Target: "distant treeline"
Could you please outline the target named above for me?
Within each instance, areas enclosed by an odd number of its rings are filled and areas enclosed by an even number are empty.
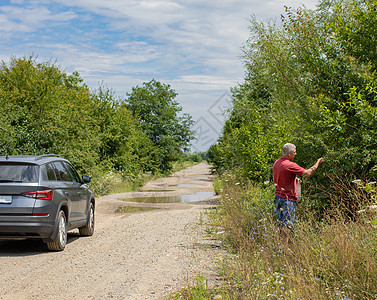
[[[94,174],[98,183],[106,174],[117,172],[125,179],[133,179],[146,172],[157,173],[165,173],[170,171],[174,162],[180,159],[189,146],[193,133],[190,129],[193,123],[190,115],[181,113],[182,107],[175,101],[176,93],[170,86],[153,80],[140,86],[135,86],[125,99],[120,99],[108,88],[100,87],[95,91],[91,91],[77,72],[69,75],[61,71],[54,63],[37,63],[34,57],[28,58],[12,58],[9,63],[3,62],[0,66],[0,155],[56,153],[68,159],[83,173]]]
[[[270,21],[259,22],[254,19],[250,20],[250,37],[244,45],[243,58],[246,74],[244,82],[232,89],[233,99],[233,108],[217,143],[210,148],[210,156],[218,172],[233,171],[241,177],[256,182],[271,182],[273,162],[280,156],[283,144],[289,142],[296,144],[298,153],[295,159],[301,166],[308,168],[321,156],[326,157],[326,162],[315,174],[305,182],[304,196],[312,201],[305,202],[309,209],[327,210],[336,205],[343,204],[350,210],[356,209],[358,204],[350,192],[353,179],[360,179],[371,181],[376,180],[377,149],[377,7],[375,1],[333,1],[321,0],[316,11],[303,8],[295,10],[286,7],[286,13],[282,15],[280,24]]]

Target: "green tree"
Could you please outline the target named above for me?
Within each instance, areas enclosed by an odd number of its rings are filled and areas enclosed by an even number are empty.
[[[254,180],[261,181],[271,176],[271,167],[274,160],[279,156],[282,145],[287,142],[294,142],[298,147],[297,162],[303,166],[310,166],[318,156],[326,156],[326,168],[321,169],[305,183],[307,196],[315,200],[305,202],[314,204],[314,209],[329,208],[332,201],[351,204],[351,200],[344,188],[337,184],[335,178],[341,178],[346,181],[367,176],[373,181],[375,177],[377,138],[375,129],[376,119],[376,79],[374,54],[377,48],[375,37],[376,1],[322,1],[316,11],[301,9],[294,11],[287,8],[280,24],[251,20],[250,31],[250,38],[245,44],[243,57],[247,75],[245,82],[233,89],[233,108],[217,145],[213,147],[215,167],[220,170],[235,170],[242,176]]]
[[[0,154],[37,154],[55,153],[69,159],[81,171],[94,176],[92,183],[97,192],[107,191],[106,182],[111,181],[111,174],[138,182],[139,174],[156,167],[153,159],[156,155],[151,141],[139,122],[122,101],[115,98],[113,91],[102,86],[95,92],[90,91],[77,72],[69,75],[61,71],[55,64],[47,63],[37,63],[34,58],[12,58],[10,63],[2,62],[0,66],[0,125],[2,129],[0,133]]]
[[[170,88],[170,85],[164,84],[152,79],[149,83],[144,83],[142,87],[137,86],[132,89],[132,92],[127,94],[128,98],[126,99],[127,107],[140,121],[141,126],[148,136],[153,144],[155,148],[154,156],[153,160],[156,166],[163,172],[171,170],[173,162],[178,160],[182,152],[188,149],[190,142],[193,138],[193,133],[190,129],[194,122],[189,114],[179,115],[183,108],[175,100],[176,92]]]
[[[335,4],[334,21],[332,24],[332,30],[335,32],[337,40],[343,48],[345,52],[363,63],[372,64],[374,70],[376,70],[377,50],[376,46],[377,42],[377,1],[373,0],[354,0],[352,1],[336,1]]]
[[[101,86],[93,96],[93,105],[95,108],[95,117],[99,131],[99,135],[101,140],[100,155],[101,162],[109,162],[114,169],[122,172],[124,176],[134,176],[146,170],[153,168],[150,159],[153,153],[153,146],[145,131],[141,127],[138,121],[127,108],[126,105],[116,98],[113,91]]]
[[[1,153],[6,154],[33,154],[56,153],[71,159],[79,168],[94,166],[98,161],[98,148],[100,144],[97,134],[97,127],[93,115],[93,109],[89,89],[83,85],[78,73],[68,75],[60,71],[58,67],[49,63],[38,63],[32,58],[12,58],[9,65],[2,61],[0,68],[0,104],[1,126],[7,130],[1,132],[0,141]]]

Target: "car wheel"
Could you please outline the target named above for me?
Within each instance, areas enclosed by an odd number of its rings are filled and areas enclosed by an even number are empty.
[[[94,232],[94,207],[93,203],[91,203],[87,218],[87,224],[83,227],[79,228],[79,231],[80,235],[85,236],[92,236]]]
[[[58,220],[57,225],[58,226],[57,231],[58,229],[57,235],[54,241],[50,242],[47,242],[47,246],[49,250],[56,251],[63,251],[67,243],[67,230],[66,217],[64,212],[60,211],[58,216]]]

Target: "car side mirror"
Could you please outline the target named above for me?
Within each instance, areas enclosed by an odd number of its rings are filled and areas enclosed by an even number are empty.
[[[86,175],[83,175],[82,178],[83,183],[86,184],[90,182],[91,181],[91,177]]]

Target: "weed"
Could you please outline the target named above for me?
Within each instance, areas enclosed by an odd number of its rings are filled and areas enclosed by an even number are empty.
[[[215,178],[212,184],[216,195],[220,195],[222,191],[222,183],[221,179]]]
[[[184,299],[213,299],[214,295],[220,294],[223,299],[375,299],[377,294],[377,230],[375,226],[377,214],[374,210],[365,210],[358,215],[350,214],[339,206],[332,209],[331,213],[322,217],[308,210],[306,206],[298,206],[299,218],[291,232],[289,250],[283,246],[275,221],[273,199],[273,187],[248,184],[239,184],[231,178],[222,179],[223,189],[221,202],[213,221],[224,229],[224,234],[219,235],[229,250],[229,257],[221,264],[224,286],[216,290],[202,291],[207,288],[203,281],[187,289]],[[374,198],[364,192],[376,194],[374,187],[371,191],[369,184],[367,189],[360,190],[360,184],[353,189],[349,185],[347,192],[354,195],[358,202],[357,207],[367,207]],[[209,298],[199,298],[198,294]]]

